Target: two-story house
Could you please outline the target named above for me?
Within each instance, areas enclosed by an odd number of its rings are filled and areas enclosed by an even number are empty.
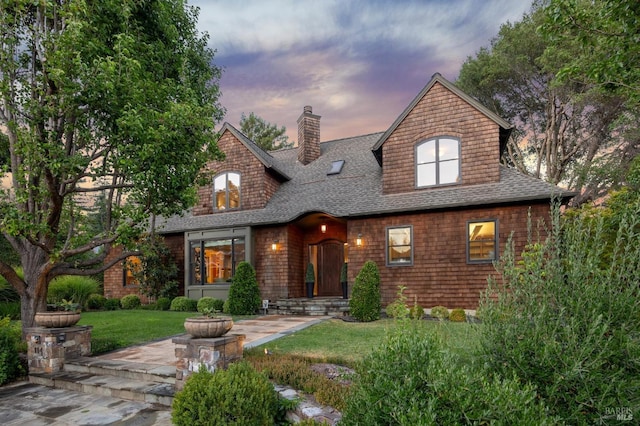
[[[196,299],[206,295],[224,298],[237,263],[244,260],[254,265],[263,299],[276,300],[306,297],[304,275],[307,263],[314,263],[316,275],[315,296],[340,297],[340,266],[347,261],[350,285],[366,260],[376,261],[380,272],[383,307],[394,299],[400,285],[406,286],[405,294],[427,308],[439,305],[450,307],[475,308],[506,242],[511,234],[519,252],[527,239],[527,221],[548,218],[552,194],[565,198],[573,194],[499,164],[512,126],[436,73],[386,132],[320,142],[320,116],[314,114],[311,107],[305,107],[298,121],[298,147],[267,153],[228,123],[220,130],[219,148],[227,155],[224,161],[211,161],[207,166],[214,174],[210,185],[199,188],[199,202],[186,216],[167,219],[161,229],[181,268],[181,288],[185,295]],[[111,298],[135,291],[121,265],[106,272],[104,293]]]

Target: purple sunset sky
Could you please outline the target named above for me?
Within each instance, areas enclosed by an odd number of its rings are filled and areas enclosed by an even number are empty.
[[[200,7],[198,30],[209,33],[209,46],[217,50],[214,62],[224,70],[220,83],[222,95],[221,103],[226,109],[225,121],[239,128],[240,113],[254,113],[272,123],[286,126],[290,141],[297,141],[297,120],[305,105],[312,105],[314,113],[321,116],[321,141],[329,140],[386,130],[436,72],[455,82],[463,62],[483,47],[488,47],[502,23],[519,21],[531,5],[532,0],[429,0],[321,1],[249,0],[245,1],[189,0],[189,4]]]

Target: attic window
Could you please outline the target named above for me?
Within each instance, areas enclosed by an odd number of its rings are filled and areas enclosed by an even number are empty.
[[[343,160],[332,161],[330,170],[327,173],[327,175],[331,175],[338,174],[340,173],[344,165],[345,161]]]

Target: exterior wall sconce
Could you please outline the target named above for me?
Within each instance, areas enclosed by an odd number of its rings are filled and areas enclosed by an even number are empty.
[[[362,234],[358,234],[357,238],[356,239],[356,246],[360,247],[361,245],[362,247]]]
[[[321,224],[321,227],[320,228],[322,233],[326,233],[327,229],[327,225],[325,224]]]
[[[271,248],[273,252],[277,251],[277,247],[279,242],[278,240],[274,240],[271,245]]]

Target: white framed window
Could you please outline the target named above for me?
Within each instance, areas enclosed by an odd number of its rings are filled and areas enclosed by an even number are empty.
[[[498,252],[498,221],[494,219],[488,220],[471,221],[467,222],[467,263],[488,263],[497,260]]]
[[[425,187],[441,185],[455,184],[460,182],[460,143],[459,139],[451,137],[439,137],[420,142],[416,146],[415,152],[416,166],[416,187]]]
[[[413,245],[412,226],[387,227],[386,231],[386,266],[409,266],[413,264]]]
[[[216,176],[213,181],[214,183],[213,193],[214,197],[214,207],[216,210],[235,209],[240,208],[240,174],[236,172],[226,172]]]

